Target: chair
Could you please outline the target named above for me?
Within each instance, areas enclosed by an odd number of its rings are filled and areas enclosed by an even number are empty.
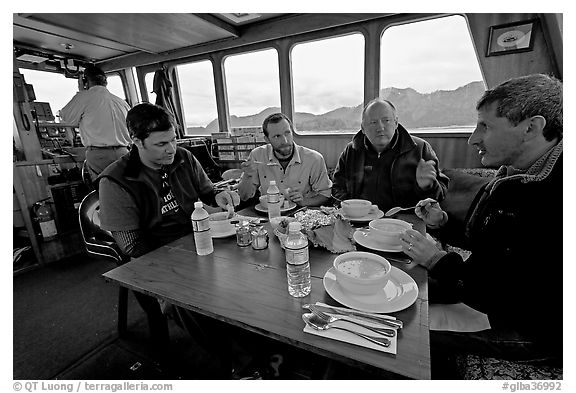
[[[100,227],[99,209],[99,199],[98,190],[90,192],[82,201],[79,207],[79,218],[80,228],[87,252],[94,255],[107,257],[113,260],[117,265],[121,265],[129,261],[131,258],[123,254],[109,231],[105,230]],[[147,316],[151,333],[152,339],[164,344],[169,340],[167,320],[163,314],[157,301],[151,297],[134,291],[136,299],[145,312]],[[120,285],[119,289],[118,312],[118,330],[120,338],[125,336],[127,331],[127,315],[128,289]]]
[[[117,265],[121,265],[127,262],[130,258],[121,252],[110,232],[102,229],[100,226],[99,211],[99,201],[97,191],[91,191],[81,202],[79,208],[79,222],[82,236],[87,252],[94,255],[103,256],[112,259]],[[120,336],[124,336],[127,329],[127,312],[128,290],[127,288],[120,286],[119,290],[118,311],[118,331]]]
[[[82,182],[87,186],[90,191],[95,189],[94,188],[93,182],[92,180],[89,171],[88,172],[87,161],[85,160],[84,159],[81,170],[81,174]]]

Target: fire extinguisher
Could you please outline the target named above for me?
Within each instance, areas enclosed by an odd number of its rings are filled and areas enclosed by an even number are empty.
[[[44,241],[49,241],[55,239],[57,235],[57,231],[53,214],[52,210],[45,200],[41,200],[33,204],[32,210],[34,215],[34,219],[38,222],[40,227],[40,231]]]

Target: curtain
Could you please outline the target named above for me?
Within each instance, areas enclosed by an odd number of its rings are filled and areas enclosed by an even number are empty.
[[[153,82],[153,92],[156,93],[156,100],[155,104],[165,108],[173,114],[178,125],[176,132],[178,138],[182,138],[184,134],[184,128],[182,122],[177,113],[172,94],[172,84],[169,78],[167,69],[163,67],[155,72]]]

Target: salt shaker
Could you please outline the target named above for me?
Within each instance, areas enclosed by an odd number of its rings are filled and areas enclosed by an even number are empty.
[[[249,246],[251,243],[251,235],[250,231],[249,222],[247,221],[240,221],[236,226],[236,233],[237,245],[243,247]]]
[[[268,233],[266,229],[262,226],[256,226],[252,232],[252,240],[251,244],[253,249],[258,250],[264,249],[268,247],[269,239]]]

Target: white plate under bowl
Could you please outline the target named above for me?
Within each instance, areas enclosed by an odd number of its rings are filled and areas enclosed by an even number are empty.
[[[229,237],[236,234],[236,228],[234,227],[229,230],[224,232],[216,232],[212,229],[210,230],[212,238],[224,238]]]
[[[396,247],[392,247],[384,243],[380,242],[370,235],[370,229],[362,229],[354,231],[353,237],[354,241],[362,246],[376,251],[389,252],[402,252],[402,248],[400,245]]]
[[[381,218],[384,216],[384,212],[382,210],[378,209],[376,211],[372,211],[366,215],[361,217],[350,217],[345,214],[341,208],[336,210],[336,212],[341,214],[344,218],[352,222],[367,222],[372,220]]]
[[[281,212],[285,212],[291,210],[297,206],[295,202],[289,201],[288,206],[288,207],[281,206]],[[259,202],[255,207],[255,211],[256,210],[263,213],[267,213],[268,211],[268,209],[263,207]]]
[[[392,267],[390,278],[386,286],[376,293],[372,295],[355,295],[345,291],[337,282],[333,267],[328,270],[324,276],[323,281],[324,286],[328,294],[335,300],[345,306],[359,311],[377,313],[387,313],[396,312],[409,307],[414,303],[418,296],[419,291],[416,282],[405,272],[393,266]]]

